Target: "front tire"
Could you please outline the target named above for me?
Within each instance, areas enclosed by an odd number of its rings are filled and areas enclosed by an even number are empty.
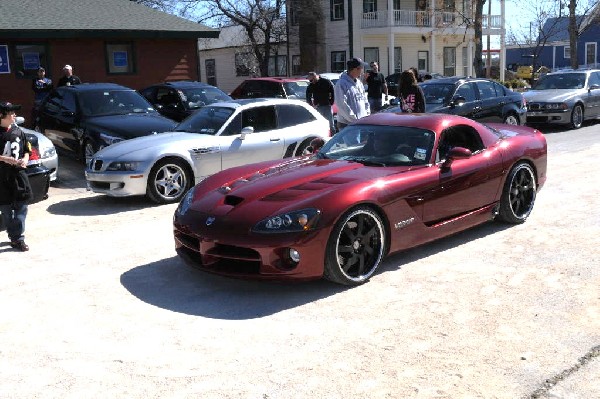
[[[178,202],[192,185],[192,176],[187,167],[184,161],[176,159],[166,159],[158,162],[151,170],[148,177],[147,188],[147,195],[152,201],[160,204],[173,203]]]
[[[376,272],[386,252],[386,233],[381,217],[369,207],[361,206],[351,210],[342,216],[335,226],[329,238],[326,250],[324,273],[325,278],[335,283],[351,286],[363,284]]]
[[[511,170],[505,183],[500,202],[499,212],[497,218],[501,221],[513,224],[519,224],[525,222],[533,208],[536,196],[536,183],[535,174],[531,166],[526,163],[519,163]]]
[[[584,118],[584,114],[582,106],[578,104],[574,106],[574,107],[571,114],[571,121],[570,125],[572,129],[578,129],[582,126]]]

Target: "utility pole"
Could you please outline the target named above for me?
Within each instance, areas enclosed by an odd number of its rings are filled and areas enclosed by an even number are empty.
[[[486,71],[486,77],[489,78],[491,77],[491,47],[490,49],[491,43],[490,36],[491,28],[491,6],[492,0],[488,0],[488,6],[487,29],[487,48]]]

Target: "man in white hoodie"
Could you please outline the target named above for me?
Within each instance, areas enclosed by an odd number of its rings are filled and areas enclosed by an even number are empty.
[[[341,75],[334,88],[335,98],[335,103],[338,109],[337,117],[338,129],[341,130],[346,126],[353,123],[359,119],[369,115],[370,111],[369,103],[360,77],[363,72],[365,63],[359,58],[353,58],[347,61],[347,71]]]

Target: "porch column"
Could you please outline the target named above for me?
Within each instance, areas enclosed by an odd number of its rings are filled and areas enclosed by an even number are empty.
[[[430,65],[428,66],[428,70],[427,72],[431,74],[431,73],[438,72],[437,69],[436,57],[435,53],[436,45],[436,34],[432,31],[430,40],[429,53],[429,61]],[[442,70],[442,74],[443,76],[443,72]]]
[[[394,38],[394,17],[393,0],[388,0],[388,24],[389,28],[388,39],[388,56],[387,71],[388,69],[387,75],[394,73],[395,66],[394,61],[394,49],[395,45]]]
[[[469,41],[468,44],[467,56],[468,58],[467,63],[468,61],[468,76],[473,77],[473,64],[474,40],[474,36],[472,36]]]
[[[505,0],[500,0],[501,6],[501,26],[500,49],[500,66],[499,64],[500,70],[500,81],[505,81],[506,59],[506,46],[505,37],[506,33],[505,26],[506,23],[505,18]]]

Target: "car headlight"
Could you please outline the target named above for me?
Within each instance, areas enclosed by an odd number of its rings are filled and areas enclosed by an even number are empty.
[[[564,110],[568,109],[568,105],[564,103],[546,103],[545,106],[546,109],[555,110]]]
[[[100,139],[104,141],[106,144],[106,146],[111,145],[124,140],[122,137],[113,136],[105,133],[100,133]]]
[[[190,188],[186,194],[185,194],[180,203],[176,211],[176,213],[180,215],[184,215],[188,210],[192,203],[194,198],[195,189],[195,185],[194,187]]]
[[[283,233],[307,231],[314,229],[316,227],[321,211],[313,208],[309,208],[285,213],[270,217],[257,223],[252,230],[259,233]]]
[[[121,161],[117,161],[119,162],[111,162],[107,168],[107,171],[133,171],[137,170],[139,166],[139,162]]]
[[[40,144],[39,148],[40,156],[41,159],[46,159],[52,157],[56,155],[56,150],[54,146],[46,147],[42,147]]]

